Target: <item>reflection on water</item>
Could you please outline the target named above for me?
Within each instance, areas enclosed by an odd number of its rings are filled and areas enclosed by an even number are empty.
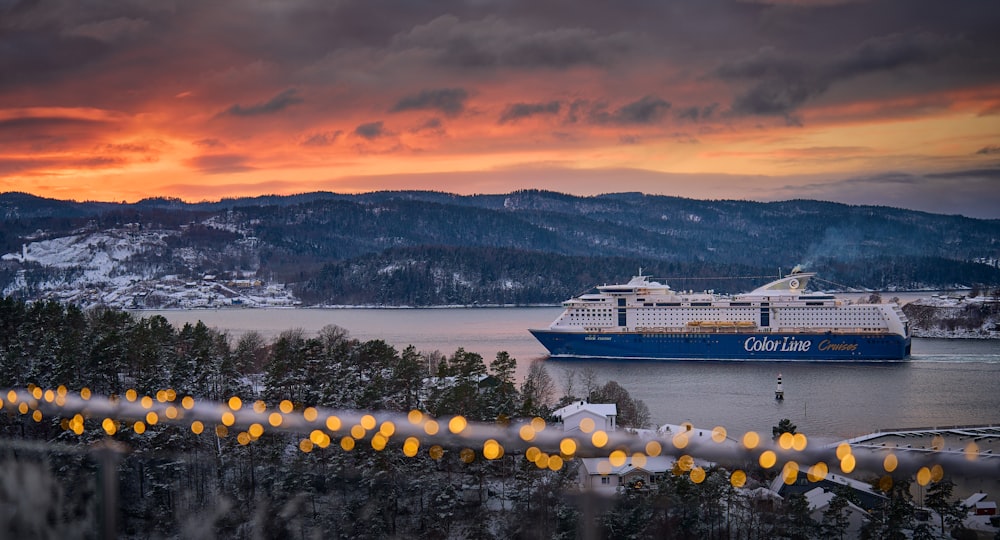
[[[691,422],[700,427],[723,425],[732,432],[755,430],[766,434],[781,418],[789,418],[804,434],[842,438],[890,427],[927,427],[948,425],[1000,423],[1000,343],[983,340],[914,339],[912,359],[901,362],[843,363],[680,361],[546,360],[551,374],[561,389],[571,375],[576,380],[574,391],[581,392],[583,374],[591,369],[600,383],[615,379],[634,396],[645,401],[655,423]],[[247,309],[139,312],[143,315],[160,314],[176,325],[202,320],[209,326],[226,331],[235,338],[252,329],[271,339],[287,329],[299,328],[311,336],[330,323],[343,327],[359,340],[382,339],[399,349],[412,344],[420,351],[450,354],[460,347],[481,354],[488,363],[499,350],[507,351],[519,361],[518,377],[523,377],[531,360],[545,357],[545,350],[526,332],[528,327],[545,327],[561,312],[561,308],[475,308],[471,309]],[[773,399],[777,373],[782,373],[785,399],[780,403]]]

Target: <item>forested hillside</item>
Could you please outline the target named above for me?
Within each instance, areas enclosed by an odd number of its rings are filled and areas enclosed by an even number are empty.
[[[433,192],[382,192],[358,195],[322,193],[189,204],[174,199],[151,199],[132,204],[57,201],[13,193],[0,194],[0,284],[4,293],[24,298],[56,298],[124,306],[122,296],[148,298],[167,276],[184,283],[210,275],[220,280],[253,279],[285,286],[306,303],[408,304],[553,303],[594,285],[628,278],[642,267],[648,274],[668,279],[673,287],[737,292],[761,283],[761,279],[800,264],[843,288],[908,289],[1000,284],[1000,221],[938,215],[884,207],[856,206],[805,200],[765,203],[742,201],[707,201],[627,193],[585,197],[538,191],[523,191],[501,195],[460,196]],[[752,279],[703,282],[704,278],[748,277]]]

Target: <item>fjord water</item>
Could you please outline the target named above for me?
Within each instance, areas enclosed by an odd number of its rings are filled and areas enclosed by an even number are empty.
[[[640,361],[546,359],[546,365],[560,396],[569,374],[576,372],[575,390],[580,393],[582,372],[592,369],[599,383],[615,380],[649,407],[653,424],[692,422],[697,427],[711,428],[719,425],[736,434],[751,430],[766,433],[783,418],[789,418],[804,433],[818,438],[840,439],[888,428],[908,428],[1000,423],[1000,342],[980,340],[913,339],[911,359],[900,362],[833,363],[814,362]],[[357,340],[381,339],[401,350],[409,344],[424,352],[439,351],[448,356],[460,347],[481,354],[488,365],[498,351],[507,351],[518,360],[518,380],[522,379],[532,359],[546,358],[546,352],[526,330],[535,327],[545,327],[561,312],[561,308],[317,309],[237,309],[142,311],[137,316],[161,315],[177,326],[202,320],[206,325],[228,333],[234,340],[251,329],[271,340],[287,329],[300,329],[309,337],[328,324],[343,327]],[[784,402],[773,399],[778,373],[783,376]]]

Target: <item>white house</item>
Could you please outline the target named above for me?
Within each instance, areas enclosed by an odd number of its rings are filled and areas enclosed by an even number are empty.
[[[589,419],[594,423],[591,428],[582,431],[589,432],[597,430],[612,431],[616,429],[617,408],[616,404],[592,404],[585,401],[578,401],[552,412],[552,415],[562,421],[564,431],[581,431],[581,426],[585,419]]]
[[[823,514],[828,508],[830,503],[837,494],[822,487],[817,487],[808,491],[803,494],[809,505],[810,517],[817,522],[821,522],[823,518]],[[869,515],[865,510],[849,501],[844,510],[846,514],[848,523],[845,533],[848,538],[857,538]]]
[[[625,459],[624,463],[618,466],[613,466],[607,457],[595,458],[581,458],[578,473],[581,487],[599,493],[614,494],[620,486],[655,487],[658,481],[666,474],[670,474],[676,459],[671,456],[630,456]]]

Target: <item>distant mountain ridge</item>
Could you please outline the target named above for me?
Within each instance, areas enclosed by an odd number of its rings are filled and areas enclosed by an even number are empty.
[[[627,279],[641,266],[654,275],[669,277],[674,288],[710,287],[735,293],[755,285],[748,280],[705,282],[695,278],[770,275],[799,263],[844,287],[884,289],[940,288],[978,284],[989,287],[1000,283],[1000,222],[882,207],[799,200],[766,203],[728,200],[699,200],[635,193],[617,193],[586,197],[526,189],[506,194],[462,195],[424,191],[390,191],[351,195],[321,192],[287,196],[266,196],[194,203],[164,197],[131,203],[58,201],[20,193],[0,193],[0,285],[4,293],[29,298],[54,297],[100,303],[109,291],[138,283],[147,289],[168,276],[185,282],[210,275],[232,280],[251,278],[284,285],[305,303],[419,305],[462,303],[553,303],[599,282]],[[59,250],[86,244],[86,249],[76,249],[72,265],[59,260]]]

